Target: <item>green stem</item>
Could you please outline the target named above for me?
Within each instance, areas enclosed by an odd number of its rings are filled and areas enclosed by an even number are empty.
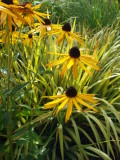
[[[60,53],[62,53],[63,46],[64,46],[65,39],[64,37],[61,48]]]
[[[10,120],[8,124],[7,131],[9,142],[10,148],[10,152],[9,159],[12,160],[13,160],[13,145],[12,130],[12,107],[10,95],[8,93],[7,100],[7,107],[8,117],[10,113]],[[8,59],[8,91],[10,88],[10,79],[11,65],[11,61],[12,55],[10,49],[10,37],[9,33],[8,20],[6,24],[7,24],[7,28],[6,31],[7,29],[8,41],[7,45]]]

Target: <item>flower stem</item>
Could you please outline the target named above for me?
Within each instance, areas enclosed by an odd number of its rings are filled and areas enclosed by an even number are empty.
[[[13,145],[12,130],[12,106],[11,101],[12,103],[10,95],[8,93],[7,98],[7,111],[8,115],[10,118],[10,120],[8,124],[7,131],[10,148],[10,150],[9,154],[10,160],[13,160]],[[6,19],[7,23],[7,26],[6,31],[7,29],[7,34],[8,38],[6,44],[7,42],[7,46],[8,58],[8,85],[7,83],[8,87],[8,90],[10,90],[10,79],[11,65],[12,54],[10,48],[10,38],[9,31],[8,22]]]

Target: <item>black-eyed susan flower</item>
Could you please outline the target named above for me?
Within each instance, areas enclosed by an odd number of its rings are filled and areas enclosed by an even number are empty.
[[[20,12],[19,14],[19,9],[24,7],[20,6],[18,1],[16,0],[1,0],[0,5],[0,24],[3,24],[4,27],[6,24],[6,20],[7,18],[9,30],[12,31],[12,25],[15,24],[15,23],[17,19],[17,24],[18,26],[20,21],[24,23],[28,23],[27,22],[22,16]]]
[[[43,96],[43,98],[46,98],[53,99],[53,101],[49,102],[44,105],[44,109],[50,109],[56,107],[57,107],[56,115],[57,113],[58,115],[58,112],[66,106],[67,106],[67,110],[65,120],[65,122],[67,122],[72,112],[72,106],[74,105],[77,109],[78,111],[82,111],[82,109],[81,105],[82,105],[88,108],[93,110],[93,111],[97,112],[97,109],[96,109],[88,103],[95,103],[97,102],[94,98],[95,95],[93,94],[82,94],[78,92],[77,91],[74,87],[73,88],[72,86],[68,88],[64,94],[52,96]]]
[[[38,20],[40,23],[45,22],[41,19],[44,18],[46,17],[46,14],[39,12],[38,12],[35,10],[41,7],[41,4],[34,6],[32,6],[32,4],[28,2],[26,2],[21,5],[23,8],[20,8],[19,11],[20,12],[24,15],[24,17],[30,26],[33,25],[34,25],[34,19]]]
[[[53,35],[56,34],[55,27],[58,25],[52,24],[51,23],[51,22],[49,18],[45,18],[43,19],[44,23],[38,23],[34,24],[36,25],[36,28],[30,32],[32,33],[36,33],[40,32],[40,37],[43,38],[45,36]]]
[[[38,37],[37,36],[33,36],[35,35],[31,33],[25,34],[21,33],[20,36],[21,41],[22,40],[24,46],[27,45],[28,46],[32,46],[33,45],[33,41],[38,39]]]
[[[69,51],[69,53],[67,54],[56,54],[60,56],[60,57],[64,57],[62,58],[61,58],[55,61],[51,62],[48,64],[46,65],[50,67],[51,67],[65,63],[62,69],[61,76],[62,78],[63,76],[66,72],[68,70],[72,67],[73,73],[74,78],[77,78],[78,74],[78,71],[77,64],[90,75],[92,75],[91,71],[87,69],[88,68],[84,65],[87,65],[95,69],[96,70],[100,70],[100,69],[97,65],[98,62],[92,58],[94,57],[90,55],[83,55],[81,54],[79,49],[76,47],[72,47]]]
[[[9,31],[9,37],[11,38],[12,44],[15,44],[18,39],[20,35],[20,34],[17,30],[16,32],[16,28],[13,24],[12,26],[12,31]],[[7,44],[8,42],[8,33],[6,33],[6,30],[2,30],[1,32],[0,30],[0,42]]]
[[[81,36],[76,33],[73,33],[70,23],[66,23],[62,26],[63,25],[59,25],[55,28],[56,32],[58,35],[57,42],[59,46],[60,44],[65,38],[65,36],[68,41],[70,45],[72,41],[71,42],[71,38],[72,38],[78,42],[83,45],[84,43],[81,37],[79,37]]]

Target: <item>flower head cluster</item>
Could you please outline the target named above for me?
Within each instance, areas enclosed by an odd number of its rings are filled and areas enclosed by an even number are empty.
[[[34,40],[40,39],[41,41],[45,36],[45,38],[50,35],[54,35],[54,38],[56,38],[57,45],[60,46],[62,42],[66,41],[69,47],[72,45],[73,40],[77,41],[80,45],[84,45],[84,41],[82,37],[78,34],[74,32],[75,22],[74,20],[73,28],[70,23],[65,23],[64,25],[58,24],[52,24],[51,20],[49,17],[49,13],[42,13],[36,10],[41,7],[41,4],[34,6],[31,3],[27,2],[21,4],[17,1],[19,0],[1,0],[0,5],[0,24],[2,29],[0,32],[0,43],[8,43],[9,36],[11,39],[12,44],[16,44],[16,40],[26,46],[32,47],[33,43],[34,45]],[[76,80],[78,78],[79,70],[80,67],[82,69],[90,75],[92,75],[92,71],[90,69],[101,70],[98,66],[98,62],[95,60],[93,56],[85,54],[82,53],[77,46],[74,46],[68,50],[70,51],[66,53],[54,53],[60,57],[60,58],[54,61],[47,64],[48,65],[46,66],[51,68],[57,65],[64,65],[62,66],[61,75],[60,73],[61,78],[61,80],[66,73],[72,69],[73,76]],[[53,99],[53,101],[46,103],[44,109],[50,109],[55,107],[57,108],[56,113],[57,116],[58,112],[66,106],[67,108],[66,116],[65,118],[65,122],[67,122],[70,117],[72,113],[72,107],[75,106],[78,111],[82,112],[83,110],[83,106],[87,107],[87,108],[97,112],[97,109],[90,104],[92,103],[96,103],[96,101],[93,94],[83,94],[78,91],[77,91],[75,87],[72,86],[68,88],[64,94],[53,96],[43,96],[43,98],[46,98]],[[22,27],[26,27],[26,30],[22,31]],[[39,37],[38,38],[37,33],[41,33]],[[21,30],[19,30],[19,27],[21,27]],[[89,66],[90,70],[88,67]]]
[[[36,11],[36,9],[40,8],[41,5],[34,6],[33,7],[31,3],[25,3],[21,5],[17,0],[2,0],[0,3],[0,24],[4,26],[6,25],[6,18],[8,22],[8,26],[11,32],[12,30],[12,26],[13,24],[19,26],[23,23],[25,24],[29,24],[29,26],[34,25],[34,19],[36,19],[41,23],[43,22],[42,18],[46,17],[46,14],[42,13]]]

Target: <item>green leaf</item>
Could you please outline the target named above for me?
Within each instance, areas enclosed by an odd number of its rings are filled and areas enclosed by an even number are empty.
[[[64,154],[63,141],[63,128],[61,123],[58,128],[59,137],[60,147],[61,154],[62,158],[62,160],[64,160]]]
[[[112,160],[107,154],[96,148],[90,146],[85,148],[93,152],[98,155],[105,160]]]

